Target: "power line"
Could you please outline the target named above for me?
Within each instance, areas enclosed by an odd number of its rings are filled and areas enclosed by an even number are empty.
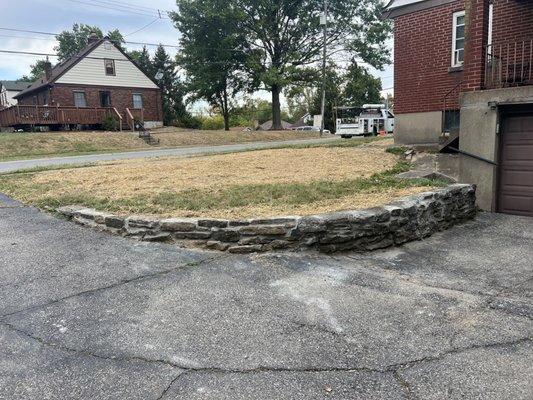
[[[123,41],[124,44],[139,45],[152,46],[156,47],[160,46],[177,49],[182,48],[178,45],[165,44],[157,43],[141,42],[133,41]],[[0,27],[0,30],[28,33],[47,35],[56,37],[60,35],[59,33],[46,32],[38,31],[26,30],[11,28]],[[224,48],[216,47],[201,47],[201,49],[214,50],[220,50],[240,52],[246,52],[245,50]],[[56,39],[34,38],[36,39],[45,40],[56,41]],[[125,36],[132,35],[129,34]]]
[[[99,3],[110,4],[115,6],[124,7],[136,10],[148,12],[152,12],[159,13],[160,11],[159,9],[148,7],[143,6],[127,2],[115,0],[90,0]]]
[[[167,19],[167,17],[160,16],[159,14],[153,13],[143,12],[130,10],[122,8],[114,7],[112,6],[95,3],[91,3],[80,0],[66,0],[68,1],[85,5],[85,6],[98,7],[126,13],[148,16],[152,17],[159,16],[163,19]]]
[[[0,53],[10,54],[17,55],[23,55],[41,57],[59,57],[59,55],[51,53],[43,53],[37,52],[21,51],[0,49]],[[81,56],[74,55],[68,59],[77,58],[85,59],[104,60],[109,60],[126,62],[130,62],[130,60],[126,58],[124,59],[119,59],[107,57],[82,56]],[[228,63],[224,61],[206,61],[202,64],[217,64],[224,65]]]
[[[124,37],[127,37],[142,31],[143,30],[147,28],[152,25],[160,19],[159,17],[156,17],[154,20],[147,24],[135,31],[131,33],[124,35]]]

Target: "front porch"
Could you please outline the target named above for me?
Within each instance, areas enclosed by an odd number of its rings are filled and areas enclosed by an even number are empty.
[[[128,129],[134,131],[141,130],[144,122],[144,109],[132,109],[126,108],[122,114],[115,107],[98,107],[90,108],[55,106],[21,105],[17,105],[0,110],[0,127],[10,127],[22,129],[33,128],[37,126],[44,126],[50,128],[65,126],[71,126],[84,125],[91,126],[102,125],[107,118],[114,118],[117,122],[120,129]]]

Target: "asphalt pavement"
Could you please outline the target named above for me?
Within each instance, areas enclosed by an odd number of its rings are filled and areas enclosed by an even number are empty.
[[[483,213],[475,220],[403,247],[363,254],[349,253],[328,256],[312,252],[239,255],[180,248],[174,245],[139,242],[94,231],[44,213],[0,196],[0,399],[101,399],[234,399],[443,399],[524,400],[533,398],[533,220],[526,218]]]

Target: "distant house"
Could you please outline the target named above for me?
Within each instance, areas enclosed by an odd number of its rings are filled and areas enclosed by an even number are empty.
[[[293,124],[292,123],[291,129],[295,130],[296,128],[301,127],[308,126],[313,123],[313,117],[310,113],[306,113],[305,115],[301,117],[298,121]]]
[[[162,93],[156,82],[143,71],[128,54],[114,44],[107,38],[98,38],[92,34],[85,49],[54,67],[47,63],[44,75],[30,86],[18,93],[15,97],[19,105],[31,105],[61,107],[75,107],[80,109],[93,108],[109,109],[115,111],[122,116],[124,121],[134,112],[142,117],[146,128],[163,126]],[[77,123],[84,123],[81,119]]]
[[[17,100],[13,98],[22,91],[29,87],[33,83],[25,81],[0,81],[0,108],[12,106],[17,104]]]
[[[258,130],[266,131],[271,130],[273,125],[273,121],[271,120],[269,120],[260,125],[257,129]],[[282,124],[283,130],[290,130],[292,126],[292,124],[288,122],[284,121],[282,121]]]

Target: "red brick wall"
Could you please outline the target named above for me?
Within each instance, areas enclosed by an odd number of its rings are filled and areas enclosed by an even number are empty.
[[[163,121],[161,98],[161,92],[157,89],[116,88],[111,87],[83,86],[57,84],[52,87],[51,92],[52,105],[69,106],[74,106],[74,91],[84,91],[88,107],[100,107],[100,92],[105,90],[111,92],[111,105],[117,109],[123,115],[126,108],[133,108],[133,93],[139,93],[142,95],[144,111],[144,121]]]
[[[533,1],[521,0],[494,0],[493,35],[493,43],[496,44],[519,41],[528,40],[533,39]]]
[[[463,82],[462,87],[462,91],[469,91],[478,90],[483,88],[485,76],[486,48],[488,41],[489,13],[489,0],[465,0],[466,31],[465,54]]]
[[[400,16],[395,19],[394,33],[395,47],[395,113],[400,114],[418,112],[441,111],[443,107],[443,100],[447,92],[453,89],[462,79],[462,72],[448,72],[451,65],[451,60],[453,13],[464,9],[464,0],[458,0],[452,3]],[[451,96],[448,106],[454,108],[458,108],[458,90],[456,95]]]
[[[45,105],[48,100],[49,102],[50,93],[49,89],[45,87],[45,89],[33,93],[29,95],[22,98],[18,99],[18,104],[21,105]]]

